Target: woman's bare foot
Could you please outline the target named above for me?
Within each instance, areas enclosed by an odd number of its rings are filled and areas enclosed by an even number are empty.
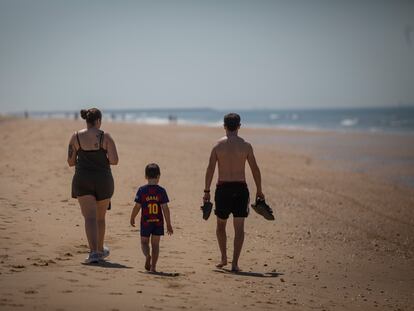
[[[151,268],[151,257],[149,254],[147,257],[146,255],[145,268],[148,272]]]
[[[217,268],[222,268],[227,265],[227,259],[222,259],[221,262],[216,265]]]

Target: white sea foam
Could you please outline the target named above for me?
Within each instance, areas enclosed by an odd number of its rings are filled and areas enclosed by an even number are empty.
[[[357,123],[358,125],[358,119],[356,118],[346,118],[341,121],[341,125],[345,127],[351,127],[356,125]]]
[[[278,120],[280,118],[279,114],[273,113],[271,114],[270,114],[269,118],[272,120]]]
[[[135,122],[137,123],[155,125],[166,125],[170,123],[170,121],[168,118],[154,117],[144,117],[140,116],[140,117],[135,118]]]

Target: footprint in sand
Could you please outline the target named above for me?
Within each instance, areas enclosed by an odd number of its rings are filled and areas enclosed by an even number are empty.
[[[50,259],[38,259],[31,265],[37,266],[41,266],[41,267],[45,266],[49,266],[51,264],[56,264],[56,262],[54,260]]]
[[[8,270],[11,272],[21,272],[25,270],[23,269],[27,268],[23,265],[13,265],[12,264],[11,269]]]
[[[73,257],[73,254],[69,252],[66,253],[62,256],[54,258],[59,261],[66,261],[71,260],[71,257]]]

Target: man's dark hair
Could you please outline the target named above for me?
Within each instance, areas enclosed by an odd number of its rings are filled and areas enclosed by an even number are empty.
[[[158,177],[159,175],[160,177],[160,170],[159,166],[155,163],[150,163],[152,164],[148,164],[145,169],[145,174],[148,179],[153,179]]]
[[[237,130],[240,125],[240,116],[236,113],[229,113],[224,116],[224,125],[229,131],[233,131]]]

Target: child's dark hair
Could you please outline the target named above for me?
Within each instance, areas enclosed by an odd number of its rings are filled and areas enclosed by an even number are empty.
[[[145,169],[145,176],[149,179],[154,179],[160,176],[160,170],[159,166],[155,163],[150,163],[152,164],[148,164]]]
[[[102,118],[102,114],[100,110],[96,108],[92,108],[88,109],[82,109],[80,112],[81,117],[86,120],[87,123],[93,125],[94,125],[97,120],[101,120]]]
[[[224,116],[224,125],[229,131],[233,131],[237,130],[240,125],[240,116],[236,113],[229,113]]]

